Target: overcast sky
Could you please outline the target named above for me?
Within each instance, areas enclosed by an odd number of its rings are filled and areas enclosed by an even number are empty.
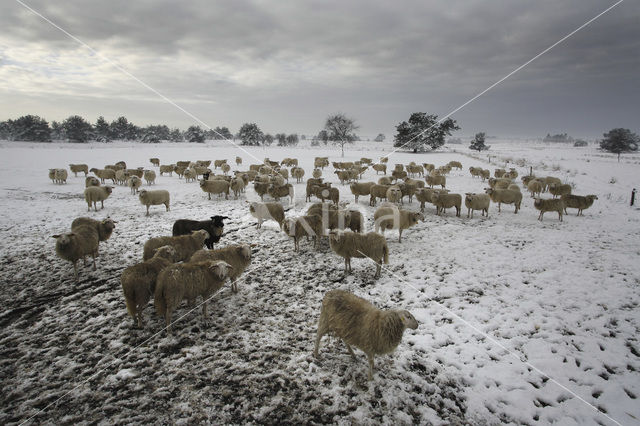
[[[25,3],[211,126],[227,126],[235,133],[243,122],[255,122],[265,132],[317,134],[329,113],[343,112],[356,120],[360,135],[374,137],[378,132],[393,138],[396,124],[418,111],[444,116],[611,5],[616,1],[579,0],[363,1],[319,1],[147,1],[25,0]],[[579,137],[597,137],[615,126],[640,131],[640,1],[627,0],[453,116],[461,127],[460,136],[482,131],[499,136],[543,136],[548,132],[566,132]],[[31,113],[52,121],[78,113],[93,122],[100,114],[110,121],[122,114],[138,125],[161,123],[185,128],[196,121],[13,0],[3,0],[0,7],[0,120]]]

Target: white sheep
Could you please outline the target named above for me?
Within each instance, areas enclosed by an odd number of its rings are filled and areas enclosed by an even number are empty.
[[[161,176],[165,173],[169,173],[170,176],[172,176],[173,170],[174,172],[176,166],[172,164],[168,165],[160,165],[159,168],[159,172]]]
[[[77,177],[77,173],[79,172],[83,172],[85,176],[86,177],[88,173],[88,165],[86,164],[69,164],[69,169],[70,167],[71,172],[73,172],[75,177]]]
[[[559,219],[562,223],[563,219],[563,215],[565,207],[564,201],[561,199],[547,199],[535,198],[534,205],[535,208],[540,211],[539,215],[538,220],[543,221],[543,214],[548,211],[555,211],[559,214]]]
[[[193,231],[190,235],[170,236],[153,237],[145,242],[143,250],[143,260],[147,260],[154,256],[157,249],[166,245],[173,247],[176,252],[176,262],[183,261],[187,261],[198,250],[202,248],[205,242],[209,238],[209,234],[206,230],[202,230]]]
[[[447,208],[455,207],[456,211],[456,216],[460,218],[460,213],[462,201],[462,198],[460,194],[442,193],[434,193],[431,198],[431,202],[435,205],[436,209],[436,214],[441,215],[443,211]]]
[[[439,185],[444,189],[446,186],[446,176],[442,175],[430,174],[425,177],[426,184],[433,188],[433,186]]]
[[[101,169],[93,168],[89,170],[91,171],[90,172],[94,173],[97,177],[101,179],[101,183],[104,184],[106,179],[110,179],[114,182],[112,183],[115,184],[115,170],[111,169]]]
[[[55,252],[62,259],[72,262],[74,269],[74,277],[76,282],[78,282],[78,278],[77,261],[82,258],[86,266],[86,256],[89,255],[93,257],[93,270],[96,270],[96,263],[95,259],[97,255],[98,251],[99,238],[98,233],[94,227],[89,225],[81,225],[76,227],[70,233],[53,235],[56,240]]]
[[[465,205],[468,210],[467,218],[473,218],[473,214],[474,210],[481,210],[481,215],[484,216],[486,215],[488,218],[488,212],[490,204],[490,198],[488,194],[465,193]]]
[[[144,173],[144,178],[148,185],[154,184],[155,183],[156,175],[155,171],[151,170],[145,170]]]
[[[98,234],[99,241],[105,241],[109,239],[112,233],[116,226],[117,222],[113,220],[109,217],[100,221],[87,217],[80,217],[73,220],[71,226],[72,232],[76,228],[80,226],[89,226],[94,228]]]
[[[194,303],[197,297],[201,296],[203,300],[203,323],[207,325],[207,300],[220,289],[226,280],[232,267],[224,261],[205,261],[196,263],[173,264],[163,269],[158,276],[154,296],[154,304],[158,315],[165,317],[167,333],[171,333],[170,325],[172,312],[178,307],[183,300],[187,300],[190,305]]]
[[[61,184],[66,183],[66,180],[68,176],[66,169],[55,169],[54,177],[56,183]]]
[[[351,346],[359,348],[367,355],[369,366],[368,379],[373,380],[374,356],[386,354],[393,352],[400,342],[406,328],[417,329],[418,323],[411,313],[405,310],[380,310],[368,301],[343,290],[331,290],[324,295],[318,325],[314,351],[314,355],[317,359],[321,339],[326,333],[331,333],[343,341],[352,357],[356,358]]]
[[[494,203],[498,203],[500,213],[501,209],[501,203],[510,204],[514,204],[516,215],[520,208],[522,199],[522,193],[519,191],[515,191],[507,189],[498,189],[488,188],[485,192],[489,195],[491,199]]]
[[[85,178],[85,186],[86,188],[92,186],[100,186],[100,182],[96,177],[90,176]]]
[[[239,244],[225,247],[220,249],[210,250],[202,249],[194,253],[190,260],[191,263],[195,263],[209,260],[215,260],[224,261],[232,267],[229,275],[232,285],[232,291],[237,293],[237,281],[240,275],[244,272],[251,262],[252,256],[250,244]]]
[[[375,232],[379,232],[381,230],[383,235],[386,229],[399,229],[399,241],[401,244],[401,239],[402,231],[424,220],[424,215],[419,212],[412,212],[407,210],[399,209],[396,205],[386,204],[377,209],[374,214],[375,225]]]
[[[225,199],[228,199],[229,195],[230,183],[225,180],[209,180],[208,181],[202,180],[200,182],[200,187],[202,191],[208,193],[208,199],[211,200],[211,194],[219,194],[217,195],[225,194]]]
[[[399,186],[395,185],[392,185],[387,189],[386,198],[388,202],[396,204],[402,202],[402,191]]]
[[[570,195],[572,190],[572,189],[571,185],[567,184],[550,183],[548,187],[549,192],[553,195],[554,198],[564,195]]]
[[[160,166],[160,162],[159,158],[157,158],[153,157],[155,158],[150,158],[150,162],[151,162],[153,166],[159,167]]]
[[[237,176],[239,177],[232,178],[230,182],[230,189],[233,191],[235,199],[237,199],[240,193],[244,191],[245,186],[245,182],[242,177]]]
[[[115,174],[115,179],[117,184],[122,185],[128,184],[129,174],[127,170],[121,169],[122,170],[117,170]]]
[[[329,232],[329,240],[331,249],[337,254],[345,259],[345,273],[351,272],[351,258],[368,258],[374,261],[377,266],[374,278],[378,278],[380,275],[382,263],[388,264],[389,249],[386,240],[383,235],[373,232],[363,234],[347,231],[336,231]]]
[[[578,209],[577,216],[583,215],[582,213],[584,209],[588,209],[598,197],[595,195],[591,195],[581,196],[569,194],[561,195],[561,199],[565,205],[565,213],[567,212],[566,208],[574,208]]]
[[[84,194],[85,200],[88,205],[88,210],[89,212],[91,207],[93,203],[93,205],[96,212],[97,212],[97,202],[100,201],[101,203],[101,208],[104,208],[104,200],[107,199],[112,192],[112,186],[90,186],[85,189]]]
[[[170,195],[168,191],[164,190],[155,190],[151,191],[144,189],[139,192],[139,200],[142,205],[146,206],[146,216],[149,216],[149,207],[152,205],[165,205],[166,211],[170,211]]]
[[[273,220],[277,222],[282,230],[282,228],[285,218],[284,208],[280,203],[274,202],[263,203],[261,202],[251,202],[249,209],[251,215],[258,219],[257,229],[261,228],[263,222],[269,220]]]
[[[127,184],[131,191],[131,194],[134,195],[138,192],[142,184],[142,180],[136,176],[130,176],[127,182]]]
[[[143,318],[142,313],[155,291],[157,277],[161,271],[175,261],[176,253],[174,248],[170,246],[163,246],[158,249],[153,257],[143,262],[126,268],[122,273],[120,279],[125,299],[127,310],[136,325],[136,318],[139,329],[143,327]]]
[[[322,218],[317,215],[309,215],[305,216],[301,216],[296,218],[290,218],[284,221],[282,229],[285,233],[294,239],[294,251],[299,252],[299,241],[301,238],[306,236],[312,238],[314,242],[314,248],[316,248],[318,238],[323,235]]]
[[[377,175],[379,172],[383,172],[386,176],[387,169],[387,165],[385,164],[374,164],[372,167],[376,172]]]
[[[350,189],[352,193],[355,197],[355,201],[357,204],[359,196],[370,195],[370,191],[371,187],[376,184],[373,182],[358,182],[350,184]]]

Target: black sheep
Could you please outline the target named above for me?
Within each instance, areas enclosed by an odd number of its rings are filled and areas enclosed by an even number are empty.
[[[175,221],[172,232],[173,236],[188,235],[193,231],[198,230],[206,230],[209,234],[209,238],[205,240],[205,244],[208,249],[213,249],[213,244],[219,241],[222,235],[224,226],[223,219],[227,219],[229,217],[216,215],[217,216],[212,216],[210,220],[200,221],[185,219],[180,219]]]

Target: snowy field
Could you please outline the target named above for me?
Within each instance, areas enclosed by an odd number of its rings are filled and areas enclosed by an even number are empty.
[[[465,169],[451,172],[446,184],[452,192],[481,192],[486,185],[470,175],[467,167],[515,167],[522,176],[532,167],[534,174],[558,176],[580,195],[595,194],[600,198],[579,218],[572,209],[562,223],[550,212],[541,224],[531,198],[525,193],[521,212],[514,216],[513,206],[491,206],[489,217],[459,218],[450,211],[439,217],[428,204],[424,222],[404,233],[401,245],[395,232],[387,233],[391,262],[374,281],[375,266],[367,259],[353,259],[353,274],[345,276],[343,259],[332,253],[325,238],[317,252],[304,240],[299,254],[273,221],[256,230],[245,201],[258,199],[251,186],[239,200],[209,200],[196,183],[187,183],[175,176],[158,177],[155,188],[171,191],[171,212],[154,206],[149,217],[127,187],[116,187],[102,210],[88,213],[83,197],[84,177],[69,177],[66,185],[55,185],[47,178],[48,170],[82,162],[98,168],[124,159],[129,167],[150,167],[149,157],[159,157],[162,165],[182,160],[230,159],[243,157],[242,171],[257,160],[297,157],[309,178],[314,156],[329,156],[331,161],[342,161],[336,148],[249,148],[248,153],[220,144],[35,144],[0,142],[0,286],[0,424],[175,423],[499,424],[638,424],[640,420],[640,225],[638,208],[628,206],[631,189],[639,184],[640,156],[624,156],[621,162],[591,146],[587,148],[491,140],[491,165],[485,153],[472,155],[465,145],[451,145],[443,152],[419,154],[396,153],[388,163],[428,162],[440,165],[459,159]],[[145,310],[146,329],[135,329],[126,312],[119,279],[122,269],[141,260],[143,243],[150,237],[169,234],[177,218],[205,219],[215,214],[229,215],[220,244],[257,243],[253,261],[235,295],[225,286],[209,303],[210,325],[204,329],[200,309],[189,313],[185,304],[176,312],[173,338],[160,333],[163,323],[151,305]],[[336,338],[324,337],[320,361],[311,356],[322,295],[334,288],[346,289],[384,308],[408,308],[421,323],[417,330],[408,330],[394,354],[377,357],[374,381],[368,382],[366,357],[358,350],[356,363]],[[97,271],[81,266],[79,284],[74,284],[72,265],[56,257],[51,235],[66,232],[75,216],[111,217],[119,222],[112,238],[101,245]],[[349,147],[344,161],[380,157],[389,146],[373,143]],[[339,184],[330,166],[323,176],[341,190],[342,201],[354,202],[348,187]],[[297,184],[295,204],[287,215],[304,212],[304,184]],[[373,229],[373,210],[362,196],[357,206],[368,218],[368,231]],[[368,170],[363,181],[378,180],[374,171]],[[404,206],[417,211],[419,202]]]

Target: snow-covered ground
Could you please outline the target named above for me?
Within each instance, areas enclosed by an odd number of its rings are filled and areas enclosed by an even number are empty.
[[[251,186],[239,200],[209,200],[196,184],[168,176],[158,177],[155,187],[171,191],[171,212],[156,206],[149,217],[127,187],[116,187],[102,211],[88,213],[82,196],[84,177],[69,177],[66,185],[54,185],[47,177],[48,169],[81,162],[97,168],[125,159],[129,167],[150,167],[149,157],[159,157],[162,165],[180,160],[216,159],[242,157],[245,169],[257,159],[295,157],[310,176],[315,155],[341,161],[336,148],[248,148],[246,153],[221,143],[144,145],[122,143],[89,145],[0,143],[0,304],[0,423],[63,423],[255,423],[516,424],[637,424],[640,420],[640,341],[640,231],[637,208],[628,206],[631,189],[638,184],[640,156],[623,156],[622,162],[593,148],[491,140],[489,153],[473,154],[463,145],[452,145],[442,152],[419,154],[395,153],[388,164],[461,161],[465,169],[451,172],[446,184],[452,192],[481,192],[485,184],[470,176],[468,166],[515,167],[521,174],[553,175],[574,186],[574,194],[596,194],[600,199],[579,218],[572,209],[562,223],[550,212],[541,224],[528,194],[517,216],[511,206],[491,206],[489,217],[458,218],[450,211],[438,217],[428,204],[424,222],[406,232],[400,245],[395,232],[387,233],[391,261],[377,281],[372,278],[376,268],[368,259],[353,259],[353,275],[343,275],[343,260],[332,253],[325,239],[317,252],[304,240],[299,254],[273,221],[256,230],[245,201],[258,199]],[[149,305],[145,330],[134,329],[126,312],[119,280],[121,269],[140,261],[144,242],[152,236],[170,235],[173,221],[179,218],[205,219],[217,213],[229,216],[221,243],[257,243],[253,262],[235,295],[226,287],[209,302],[210,326],[204,329],[200,310],[178,309],[173,338],[159,332],[164,324]],[[418,330],[408,330],[394,354],[377,357],[374,380],[368,383],[366,358],[360,351],[355,363],[336,338],[324,337],[319,361],[311,356],[322,295],[334,288],[348,289],[381,307],[410,309],[420,323]],[[102,245],[97,271],[80,267],[80,283],[74,284],[72,266],[56,257],[51,235],[67,231],[76,216],[111,217],[119,222],[112,238]],[[382,156],[388,145],[364,143],[348,148],[345,160]],[[339,184],[330,166],[323,175],[340,188],[342,200],[354,203],[348,187]],[[288,215],[304,212],[304,184],[297,184],[295,204]],[[371,231],[373,210],[363,196],[357,206],[369,219],[367,226]],[[378,179],[370,169],[363,180]],[[417,211],[416,202],[405,206]]]

